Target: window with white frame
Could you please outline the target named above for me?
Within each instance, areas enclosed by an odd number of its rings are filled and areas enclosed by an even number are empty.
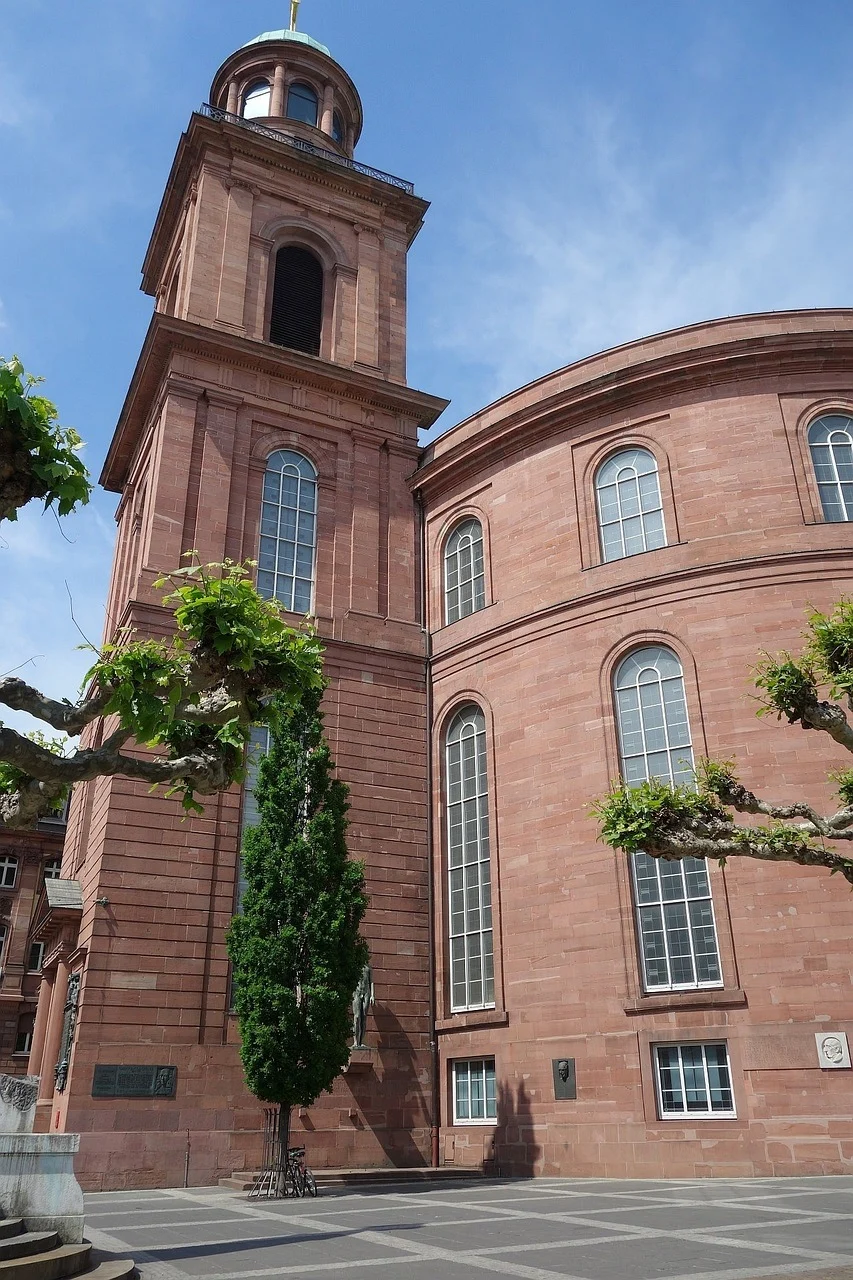
[[[478,1059],[466,1061],[457,1061],[452,1064],[454,1123],[489,1122],[497,1119],[496,1071],[494,1059]]]
[[[456,526],[446,541],[444,553],[445,605],[446,624],[450,624],[485,607],[485,582],[482,526],[478,520],[471,518]]]
[[[30,947],[28,955],[27,968],[27,972],[41,972],[45,947],[45,942],[33,942]]]
[[[309,612],[312,604],[314,565],[316,539],[317,474],[309,459],[291,450],[278,450],[268,459],[264,482],[257,578],[258,591],[264,598],[277,598],[286,610],[303,614]]]
[[[247,119],[269,117],[271,113],[271,87],[268,80],[257,80],[248,87],[243,96],[243,117]]]
[[[0,858],[0,887],[9,888],[14,887],[17,878],[18,866],[18,859],[13,855],[5,855]]]
[[[8,926],[5,924],[0,924],[0,966],[5,966],[5,948],[8,935]]]
[[[640,852],[630,856],[637,926],[645,991],[685,990],[723,985],[718,941],[707,865],[703,859],[688,858],[666,863]],[[691,785],[693,778],[693,755],[681,664],[675,653],[663,646],[649,646],[629,654],[619,666],[613,679],[622,776],[627,785],[635,786],[653,777],[675,785]]]
[[[446,792],[451,1010],[455,1012],[495,1006],[488,794],[485,719],[480,707],[470,706],[460,711],[451,722],[446,737]]]
[[[59,856],[47,860],[44,865],[44,878],[47,879],[61,878],[61,870],[62,858]]]
[[[666,546],[666,536],[657,462],[648,450],[635,448],[621,452],[606,460],[597,471],[595,483],[602,557],[604,561],[610,561]]]
[[[736,1116],[727,1043],[713,1043],[675,1044],[657,1045],[652,1048],[660,1118],[732,1118]]]
[[[815,475],[820,494],[824,518],[828,522],[844,522],[853,521],[853,418],[840,414],[829,414],[819,418],[809,426],[808,438]]]

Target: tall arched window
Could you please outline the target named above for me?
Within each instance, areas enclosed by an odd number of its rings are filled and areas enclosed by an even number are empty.
[[[710,884],[705,860],[690,858],[666,862],[639,852],[631,857],[637,928],[645,989],[650,992],[723,985]],[[633,651],[619,666],[613,681],[623,780],[631,787],[655,777],[674,785],[690,785],[693,779],[693,755],[681,664],[675,653],[660,645]]]
[[[267,80],[258,80],[248,87],[243,96],[243,117],[249,119],[270,116],[271,94],[271,86]]]
[[[840,522],[853,521],[853,418],[840,414],[831,414],[820,417],[810,425],[808,437],[814,469],[822,504],[824,519],[828,522]]]
[[[276,255],[269,338],[272,343],[314,355],[319,355],[321,339],[323,304],[323,268],[318,258],[310,251],[299,246],[287,245],[279,249]]]
[[[456,527],[447,539],[444,552],[444,575],[446,623],[451,623],[485,607],[485,584],[482,528],[479,521],[473,518],[464,521]]]
[[[597,470],[595,483],[602,557],[606,562],[665,546],[666,538],[657,464],[653,455],[645,449],[635,448],[613,455]]]
[[[268,459],[264,482],[258,567],[258,591],[263,597],[278,599],[287,610],[303,614],[311,610],[316,537],[317,473],[308,458],[289,450],[279,450]]]
[[[344,128],[341,116],[335,111],[332,118],[332,136],[334,141],[340,145],[344,144]]]
[[[288,91],[287,98],[286,114],[287,118],[297,120],[316,127],[318,116],[318,97],[316,93],[309,85],[297,82],[291,85]]]
[[[494,976],[485,719],[480,707],[468,706],[456,714],[447,730],[445,793],[447,828],[450,971],[451,1008],[453,1012],[494,1006]]]

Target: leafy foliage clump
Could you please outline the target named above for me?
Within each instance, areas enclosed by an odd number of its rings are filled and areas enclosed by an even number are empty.
[[[226,939],[233,968],[234,1002],[240,1021],[241,1055],[248,1086],[259,1099],[286,1107],[312,1104],[333,1082],[348,1063],[352,997],[369,954],[358,930],[367,905],[362,864],[348,858],[346,844],[347,787],[333,776],[333,765],[319,710],[321,691],[314,688],[299,701],[277,699],[269,752],[260,763],[254,792],[260,821],[244,833],[242,853],[245,892]]]
[[[26,374],[20,359],[14,357],[7,361],[0,358],[0,519],[16,520],[18,510],[33,499],[42,499],[46,507],[55,505],[59,515],[66,515],[79,505],[89,501],[91,485],[79,454],[83,442],[75,430],[58,425],[58,410],[50,400],[32,391],[42,380]]]
[[[593,811],[600,821],[600,835],[606,844],[630,853],[644,851],[658,842],[660,834],[669,830],[677,830],[683,826],[720,818],[724,812],[715,797],[705,792],[685,786],[673,787],[654,777],[632,788],[616,782],[610,790],[594,807]]]
[[[724,863],[727,857],[740,855],[765,860],[828,868],[853,884],[853,861],[831,847],[835,841],[853,841],[853,768],[830,773],[843,807],[833,814],[821,815],[805,800],[777,804],[762,800],[739,781],[734,760],[699,760],[693,787],[675,787],[656,778],[633,788],[617,783],[593,810],[599,819],[601,838],[613,848],[665,858],[713,857]],[[853,753],[853,731],[843,705],[820,697],[822,687],[853,710],[853,601],[842,598],[828,614],[813,609],[808,618],[805,645],[800,659],[786,653],[763,656],[755,672],[755,683],[763,698],[759,714],[770,712],[806,729],[822,731],[847,750]],[[731,811],[768,818],[765,824],[738,824]]]
[[[177,631],[171,639],[138,639],[128,631],[103,648],[86,677],[91,693],[78,704],[52,702],[18,679],[0,680],[0,702],[35,715],[71,735],[101,716],[116,718],[107,741],[97,748],[81,748],[60,760],[37,741],[0,725],[0,812],[8,825],[31,825],[56,802],[57,790],[87,778],[116,773],[167,786],[169,795],[179,794],[186,811],[202,812],[197,796],[211,794],[243,779],[245,751],[253,724],[275,723],[280,708],[297,703],[305,693],[322,689],[322,645],[311,627],[295,628],[285,623],[277,601],[261,599],[251,580],[251,564],[192,564],[158,580],[159,587],[172,587],[163,602],[173,608]],[[125,754],[122,749],[129,742],[160,750],[155,760]]]

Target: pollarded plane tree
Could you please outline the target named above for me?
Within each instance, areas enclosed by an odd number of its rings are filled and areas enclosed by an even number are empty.
[[[833,813],[823,814],[803,799],[779,804],[758,797],[739,781],[734,760],[699,760],[693,786],[673,786],[654,778],[635,787],[618,784],[595,806],[602,840],[612,848],[667,859],[690,857],[715,858],[723,865],[728,858],[744,856],[772,862],[785,862],[826,869],[853,884],[853,858],[832,847],[835,842],[853,842],[853,769],[839,769],[829,775],[841,804]],[[853,754],[853,730],[847,713],[853,709],[853,601],[843,598],[829,614],[813,610],[808,619],[805,645],[800,658],[785,653],[773,658],[765,654],[757,668],[755,682],[761,696],[760,714],[773,714],[802,729],[826,734],[841,747]],[[737,822],[734,814],[750,815],[767,821]]]
[[[171,588],[163,601],[173,609],[175,632],[168,640],[138,639],[127,631],[95,653],[96,659],[84,680],[85,693],[74,700],[49,698],[15,675],[0,678],[0,705],[30,714],[55,733],[22,733],[0,722],[0,817],[7,828],[28,828],[57,808],[75,782],[118,774],[154,785],[162,784],[181,796],[185,809],[201,811],[197,796],[210,796],[243,778],[246,747],[253,724],[269,723],[277,706],[298,700],[322,685],[321,645],[311,630],[287,626],[275,601],[260,598],[252,582],[250,566],[231,563],[203,565],[196,562],[163,575],[157,586]],[[63,516],[88,501],[92,487],[78,453],[82,441],[73,430],[59,426],[55,406],[34,391],[37,380],[26,376],[18,359],[0,363],[0,518],[12,520],[29,501],[40,500]],[[97,745],[72,747],[68,742],[103,717],[106,734]]]

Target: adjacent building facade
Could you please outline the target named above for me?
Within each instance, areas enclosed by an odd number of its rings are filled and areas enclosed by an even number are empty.
[[[615,777],[688,779],[697,755],[736,755],[755,791],[831,804],[825,775],[838,761],[822,742],[755,716],[749,674],[758,650],[796,647],[806,606],[828,607],[853,581],[853,310],[774,314],[700,325],[629,345],[561,370],[485,409],[419,454],[416,435],[446,404],[405,384],[406,254],[427,209],[408,183],[353,160],[363,115],[356,88],[324,47],[295,31],[268,32],[227,59],[180,143],[142,273],[156,308],[101,479],[119,494],[117,550],[108,611],[113,624],[165,636],[172,625],[153,582],[192,548],[205,560],[257,558],[259,588],[296,617],[310,611],[327,646],[327,726],[341,776],[351,786],[351,852],[365,860],[371,904],[366,923],[377,993],[367,1041],[331,1094],[294,1118],[316,1166],[475,1164],[502,1171],[617,1176],[842,1172],[853,1158],[847,1037],[851,1033],[850,895],[841,881],[791,867],[630,861],[601,847],[589,807]],[[258,1163],[262,1111],[242,1085],[223,934],[237,902],[240,827],[252,810],[236,788],[185,821],[178,804],[125,779],[99,779],[75,790],[61,881],[41,894],[31,938],[45,948],[29,1070],[41,1075],[40,1126],[81,1131],[80,1179],[89,1187],[202,1184]]]

